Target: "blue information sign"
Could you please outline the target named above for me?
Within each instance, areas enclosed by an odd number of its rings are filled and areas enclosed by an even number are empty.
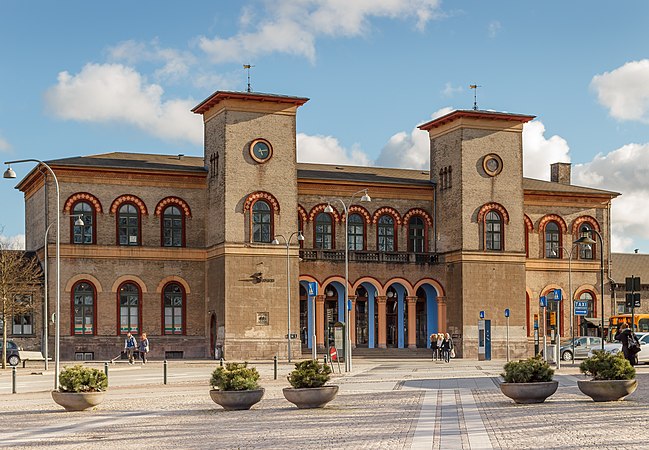
[[[546,296],[541,296],[539,299],[539,303],[540,307],[547,307],[547,300]]]
[[[480,319],[484,319],[485,315],[485,311],[483,309],[482,312],[481,310],[479,314],[480,318]]]
[[[575,301],[575,308],[574,313],[575,315],[586,316],[588,312],[588,301]]]
[[[562,291],[559,289],[555,289],[554,292],[554,300],[557,301],[561,301],[562,299]]]
[[[508,308],[506,309],[505,309],[504,313],[506,318],[510,317],[510,309]]]
[[[313,297],[311,296],[316,296],[318,291],[318,287],[317,282],[309,282],[308,285],[307,290],[308,296]]]

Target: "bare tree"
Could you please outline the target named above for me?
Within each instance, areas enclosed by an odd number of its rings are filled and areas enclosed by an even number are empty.
[[[33,301],[25,301],[27,295],[33,298],[41,296],[34,296],[42,284],[42,271],[37,256],[33,253],[29,253],[22,250],[11,249],[6,240],[0,239],[0,319],[2,327],[2,369],[6,369],[7,359],[7,323],[13,323],[13,316],[33,313],[35,306]]]

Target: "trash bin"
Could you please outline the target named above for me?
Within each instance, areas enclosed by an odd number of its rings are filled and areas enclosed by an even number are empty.
[[[556,354],[557,348],[556,344],[550,344],[548,345],[547,346],[547,350],[546,361],[549,363],[556,363]]]

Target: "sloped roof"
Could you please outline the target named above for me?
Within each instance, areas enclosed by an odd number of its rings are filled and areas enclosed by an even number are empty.
[[[578,194],[598,194],[615,197],[620,195],[619,193],[615,192],[580,186],[569,184],[565,184],[529,178],[523,178],[523,189],[529,191],[536,191]]]
[[[611,253],[611,278],[618,284],[625,284],[625,278],[633,276],[640,277],[642,284],[649,284],[649,254],[631,253]]]
[[[370,166],[353,166],[322,164],[298,163],[298,179],[336,180],[343,181],[355,181],[373,183],[414,184],[428,186],[432,186],[429,171],[420,170],[386,168]]]
[[[176,155],[146,154],[138,153],[113,152],[109,153],[85,156],[72,157],[46,161],[49,165],[123,169],[160,170],[205,172],[203,157]]]

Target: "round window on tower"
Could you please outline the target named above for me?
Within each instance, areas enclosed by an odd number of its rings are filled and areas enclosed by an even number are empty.
[[[487,175],[492,176],[492,177],[498,175],[502,171],[503,165],[502,159],[496,154],[487,154],[483,159],[483,168]]]

